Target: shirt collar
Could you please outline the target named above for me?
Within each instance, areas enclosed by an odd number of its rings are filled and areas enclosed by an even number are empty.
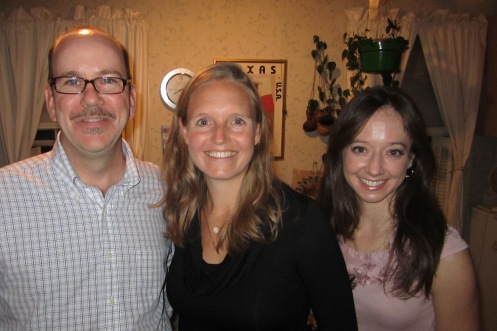
[[[61,177],[67,184],[74,185],[79,178],[71,164],[63,147],[60,140],[60,131],[53,147],[53,168],[55,172],[61,175]],[[125,171],[123,178],[117,185],[131,187],[139,183],[140,179],[136,160],[130,147],[124,139],[122,139],[122,144],[123,154],[126,160]]]

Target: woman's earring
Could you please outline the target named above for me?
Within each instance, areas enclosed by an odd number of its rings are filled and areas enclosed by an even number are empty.
[[[406,172],[405,178],[410,178],[414,173],[414,169],[411,167],[407,169]]]

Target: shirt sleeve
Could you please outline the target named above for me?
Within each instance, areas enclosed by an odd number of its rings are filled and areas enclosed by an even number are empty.
[[[175,248],[174,243],[173,245],[172,241],[168,240],[168,252],[166,258],[166,263],[165,267],[166,273],[166,282],[167,280],[167,276],[169,272],[170,265],[174,254]],[[166,301],[166,311],[168,318],[172,317],[173,311],[173,309],[171,305],[167,299]],[[165,291],[165,285],[164,283],[163,291]]]
[[[442,251],[441,258],[442,259],[455,254],[469,247],[466,242],[462,239],[460,235],[456,229],[449,225],[446,235],[445,242],[444,246]]]
[[[310,295],[311,306],[320,331],[333,330],[357,330],[356,319],[351,286],[343,257],[340,250],[335,233],[320,207],[313,200],[309,202],[303,215],[301,232],[298,243],[299,247],[298,266],[301,275]]]

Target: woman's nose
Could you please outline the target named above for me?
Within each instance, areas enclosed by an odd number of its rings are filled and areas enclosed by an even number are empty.
[[[220,144],[225,143],[227,140],[227,132],[228,128],[224,125],[220,124],[221,125],[216,125],[214,130],[213,139],[215,143]]]
[[[368,173],[372,175],[373,176],[377,176],[382,174],[384,169],[383,164],[383,159],[381,154],[379,153],[374,153],[371,157],[368,162],[367,169]]]

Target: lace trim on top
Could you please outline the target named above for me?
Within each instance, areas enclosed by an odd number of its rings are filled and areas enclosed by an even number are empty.
[[[384,250],[371,252],[367,253],[358,251],[353,248],[346,243],[343,238],[339,237],[339,242],[347,267],[349,274],[355,278],[355,284],[360,286],[373,285],[382,285],[385,281],[387,279],[386,268],[389,256],[389,250],[393,240],[393,235],[388,248]],[[449,226],[445,236],[445,244],[441,255],[441,259],[448,254],[452,254],[453,246],[460,245],[460,236],[454,228]]]
[[[389,255],[389,249],[371,252],[361,252],[356,250],[351,247],[340,237],[339,243],[347,265],[348,273],[355,278],[354,279],[355,284],[363,286],[368,285],[376,285],[383,284],[386,277],[385,270]]]

